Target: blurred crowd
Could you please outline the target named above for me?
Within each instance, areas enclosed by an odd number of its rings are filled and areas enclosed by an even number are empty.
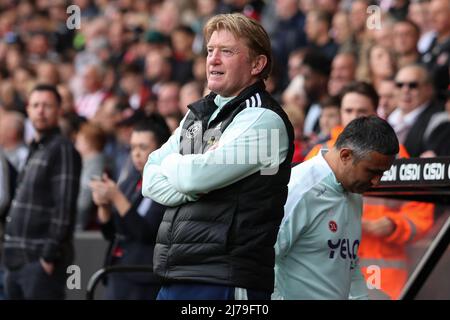
[[[18,174],[23,170],[34,133],[26,112],[29,91],[38,84],[55,85],[63,99],[59,123],[61,131],[72,140],[82,159],[77,225],[77,230],[96,229],[96,209],[89,184],[91,178],[106,171],[111,179],[118,182],[127,178],[134,169],[130,159],[130,139],[135,125],[148,117],[165,124],[173,133],[188,110],[188,105],[206,95],[205,45],[201,29],[208,19],[218,13],[240,12],[261,22],[271,37],[275,68],[266,82],[267,89],[284,107],[295,129],[295,162],[301,162],[313,148],[333,138],[333,130],[342,126],[341,92],[354,81],[364,81],[375,89],[379,97],[376,113],[391,124],[411,157],[450,155],[448,138],[450,121],[449,86],[450,39],[450,0],[444,0],[117,0],[2,0],[0,4],[0,150]],[[66,11],[71,4],[80,8],[80,28],[73,28],[66,22],[72,13]]]

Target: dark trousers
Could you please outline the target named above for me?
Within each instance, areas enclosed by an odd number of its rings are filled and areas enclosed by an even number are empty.
[[[114,274],[108,275],[105,295],[105,299],[110,300],[155,300],[160,288],[160,285],[154,285],[147,283],[141,283],[137,281],[133,281],[127,274],[123,273]]]
[[[65,298],[66,278],[66,268],[56,267],[51,275],[47,274],[42,267],[40,262],[38,260],[27,264],[16,270],[6,270],[4,279],[5,293],[6,298],[12,300],[61,300]]]
[[[271,296],[271,293],[267,291],[254,290],[250,289],[240,289],[229,286],[188,283],[190,284],[170,284],[162,286],[157,298],[157,300],[236,300],[240,299],[245,300],[270,300]]]

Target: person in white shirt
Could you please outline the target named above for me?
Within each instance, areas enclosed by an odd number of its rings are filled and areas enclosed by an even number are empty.
[[[364,279],[360,271],[357,254],[361,236],[362,193],[378,184],[384,172],[389,169],[399,150],[399,143],[394,131],[386,121],[374,116],[357,118],[349,123],[338,138],[333,148],[327,152],[323,150],[315,157],[293,168],[288,188],[288,198],[285,205],[285,214],[280,227],[275,248],[275,289],[272,299],[368,299],[368,294]]]

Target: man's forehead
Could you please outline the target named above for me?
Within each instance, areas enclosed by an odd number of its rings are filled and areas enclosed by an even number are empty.
[[[369,153],[363,160],[366,164],[369,169],[376,170],[388,170],[392,163],[395,158],[395,155],[385,155],[379,152],[375,151],[370,151]]]
[[[397,75],[396,78],[397,81],[401,80],[405,80],[416,81],[421,80],[423,77],[421,70],[417,68],[409,68],[401,70],[400,70]]]

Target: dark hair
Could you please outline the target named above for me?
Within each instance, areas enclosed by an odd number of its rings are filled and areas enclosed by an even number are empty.
[[[379,97],[374,87],[370,84],[366,82],[362,81],[354,81],[344,86],[345,87],[341,90],[340,97],[340,98],[341,103],[343,98],[346,94],[351,93],[356,93],[364,96],[370,99],[373,105],[375,111],[377,109],[379,101]]]
[[[154,133],[158,146],[159,147],[163,145],[169,138],[171,134],[170,130],[168,126],[163,117],[157,114],[153,114],[146,117],[135,124],[132,131],[141,132],[150,132]]]
[[[321,21],[326,23],[328,28],[331,26],[332,22],[332,15],[328,12],[324,10],[314,10],[314,9],[310,11],[310,13],[316,16],[317,20]]]
[[[52,93],[55,97],[57,101],[57,106],[60,107],[62,102],[62,98],[57,89],[56,86],[47,84],[37,84],[32,90],[30,94],[36,91],[47,91]]]
[[[321,102],[322,106],[322,110],[328,108],[335,108],[340,109],[340,103],[341,105],[340,97],[338,96],[326,96]]]
[[[346,147],[352,149],[355,163],[367,156],[371,152],[375,151],[384,155],[396,155],[399,151],[399,142],[393,128],[384,120],[376,116],[370,116],[366,117],[360,117],[353,120],[346,126],[344,130],[339,136],[335,144],[335,149],[340,149]]]
[[[304,53],[302,65],[310,67],[313,72],[317,73],[322,75],[329,76],[331,71],[331,62],[326,56],[316,49],[312,48],[306,48]]]
[[[415,32],[417,37],[420,37],[421,32],[420,28],[416,23],[409,19],[405,18],[406,19],[399,20],[395,22],[395,24],[404,23],[408,24],[413,28]]]

